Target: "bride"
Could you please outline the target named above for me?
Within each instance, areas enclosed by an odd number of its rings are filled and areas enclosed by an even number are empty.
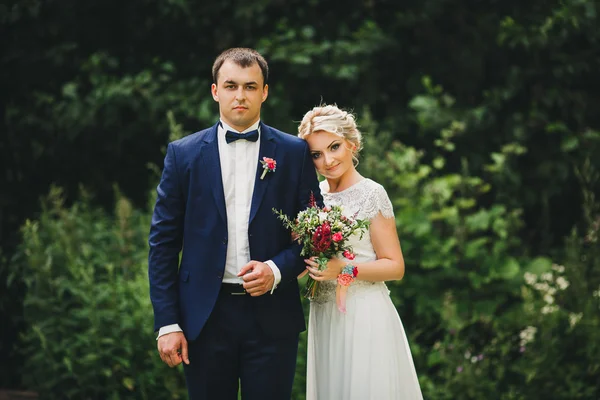
[[[370,220],[369,234],[349,239],[356,259],[336,258],[329,261],[325,270],[319,271],[314,260],[306,259],[308,274],[320,283],[310,306],[307,364],[307,400],[314,400],[382,400],[399,399],[406,400],[423,399],[407,339],[399,316],[391,300],[384,280],[401,280],[406,270],[397,233],[392,205],[384,188],[379,184],[360,175],[356,169],[357,155],[361,148],[361,134],[358,130],[353,115],[331,105],[314,108],[305,114],[299,128],[299,137],[307,141],[316,169],[325,178],[320,187],[326,206],[342,205],[346,216]],[[337,277],[347,264],[358,268],[358,276],[348,289],[346,299],[346,313],[340,312],[336,304]]]

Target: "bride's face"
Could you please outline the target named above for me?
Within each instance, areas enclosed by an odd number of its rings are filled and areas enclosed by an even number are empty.
[[[352,145],[348,140],[333,133],[325,131],[318,131],[310,134],[305,137],[310,149],[312,159],[319,174],[329,179],[340,179],[345,173],[354,169],[352,155]]]

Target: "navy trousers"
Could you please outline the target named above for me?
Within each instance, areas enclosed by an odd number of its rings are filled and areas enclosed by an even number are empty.
[[[234,295],[221,291],[215,306],[206,324],[197,339],[189,343],[189,351],[190,365],[183,365],[190,400],[237,400],[240,387],[243,400],[289,400],[291,396],[298,345],[298,334],[283,338],[273,338],[265,336],[256,321],[253,298],[248,295]]]

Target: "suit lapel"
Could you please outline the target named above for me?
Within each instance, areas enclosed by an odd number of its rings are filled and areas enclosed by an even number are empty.
[[[261,181],[260,177],[263,172],[263,165],[259,162],[265,157],[273,158],[277,162],[276,147],[276,140],[274,135],[270,128],[261,122],[261,129],[260,133],[261,137],[260,141],[259,158],[256,162],[258,163],[253,194],[249,220],[249,225],[251,224],[258,210],[263,199],[270,181],[275,177],[271,176],[276,173],[276,171],[267,173]]]
[[[221,167],[219,155],[217,136],[218,129],[216,124],[204,139],[205,144],[202,148],[201,153],[206,173],[206,177],[212,189],[211,191],[213,195],[218,211],[224,221],[227,221],[226,214],[224,192]]]

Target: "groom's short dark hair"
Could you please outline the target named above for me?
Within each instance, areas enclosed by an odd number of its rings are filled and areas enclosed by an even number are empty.
[[[220,69],[225,61],[230,60],[241,67],[246,68],[251,66],[255,63],[258,64],[262,72],[264,84],[267,84],[268,76],[268,64],[262,55],[255,50],[248,48],[230,48],[221,53],[216,59],[213,65],[212,70],[213,82],[216,84],[218,80],[218,74]]]

